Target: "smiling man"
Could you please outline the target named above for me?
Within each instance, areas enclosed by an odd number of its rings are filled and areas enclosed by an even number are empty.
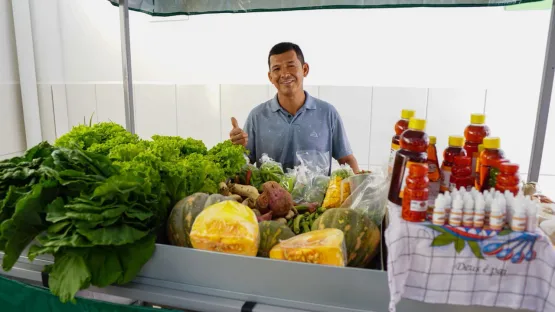
[[[298,45],[288,42],[283,42],[274,46],[270,51],[268,58],[268,64],[269,68],[268,77],[277,90],[276,97],[254,108],[250,113],[246,121],[244,130],[239,127],[236,119],[232,118],[232,129],[230,133],[230,137],[233,143],[245,146],[250,152],[251,162],[259,161],[263,153],[283,164],[284,168],[292,168],[297,165],[296,152],[301,151],[314,150],[322,152],[329,152],[331,165],[331,156],[341,164],[349,164],[355,172],[359,171],[358,163],[352,152],[343,123],[337,111],[331,104],[311,96],[303,89],[303,81],[309,72],[309,66],[304,60],[303,54]]]

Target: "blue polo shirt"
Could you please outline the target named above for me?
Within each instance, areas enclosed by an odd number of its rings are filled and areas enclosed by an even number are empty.
[[[244,130],[248,135],[247,149],[251,152],[249,156],[252,163],[258,162],[264,153],[280,163],[286,168],[292,168],[300,163],[296,156],[296,151],[304,151],[313,150],[323,152],[329,152],[330,162],[332,157],[338,159],[353,154],[349,143],[343,123],[337,111],[331,104],[311,96],[305,91],[306,99],[304,104],[295,115],[291,115],[279,105],[277,95],[272,99],[254,108],[250,113],[246,121]]]

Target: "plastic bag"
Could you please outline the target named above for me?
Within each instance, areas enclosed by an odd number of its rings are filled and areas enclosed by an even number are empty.
[[[263,183],[270,181],[274,181],[280,183],[284,175],[284,173],[282,165],[271,158],[267,154],[263,154],[260,160],[260,172]]]
[[[292,193],[297,179],[297,176],[296,169],[287,169],[288,172],[284,175],[280,183],[281,186],[290,193]]]
[[[329,208],[336,208],[341,206],[342,202],[341,198],[343,193],[343,197],[347,198],[351,192],[349,183],[342,183],[342,181],[354,175],[352,170],[349,165],[345,164],[340,166],[339,169],[334,170],[331,175],[325,197],[323,202],[322,207]]]
[[[256,256],[258,250],[260,238],[257,219],[255,214],[250,208],[235,201],[224,201],[205,208],[197,217],[192,227],[190,235],[191,241],[193,248],[198,249],[221,252],[249,256]]]
[[[295,168],[297,175],[297,180],[294,188],[292,192],[293,200],[297,203],[314,203],[321,205],[325,196],[329,181],[327,174],[329,171],[329,152],[309,151],[298,151],[297,155],[300,165]]]
[[[340,208],[349,208],[358,210],[368,215],[371,220],[377,225],[381,225],[383,219],[386,212],[387,202],[387,195],[389,187],[387,173],[382,171],[374,172],[356,175],[348,178],[345,182],[350,185],[351,191],[350,196],[348,196],[342,204]]]
[[[345,266],[347,262],[347,257],[345,239],[342,230],[330,228],[330,229],[317,230],[302,234],[280,242],[280,243],[272,248],[270,252],[270,258],[275,259],[309,263],[338,266]]]

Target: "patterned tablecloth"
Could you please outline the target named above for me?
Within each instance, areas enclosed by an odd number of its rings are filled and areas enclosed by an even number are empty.
[[[401,207],[389,202],[389,225],[385,234],[388,251],[388,279],[391,296],[390,311],[395,311],[396,304],[403,298],[432,303],[467,305],[478,305],[538,311],[555,311],[555,250],[548,238],[539,229],[536,233],[524,232],[479,230],[460,227],[436,226],[428,222],[417,223],[407,222],[400,217]]]

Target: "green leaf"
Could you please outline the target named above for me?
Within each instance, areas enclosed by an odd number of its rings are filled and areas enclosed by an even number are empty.
[[[128,218],[132,218],[137,219],[141,221],[147,220],[149,218],[153,216],[153,212],[132,208],[125,212],[125,214]]]
[[[66,210],[64,208],[64,200],[60,197],[59,197],[47,206],[46,210],[47,214],[46,217],[46,221],[54,223],[64,220],[69,218],[65,215]]]
[[[104,219],[101,214],[89,213],[82,213],[71,211],[66,211],[66,216],[72,219],[77,220],[81,220],[86,221],[95,222],[99,221],[100,222],[104,220]]]
[[[62,254],[56,254],[54,264],[51,269],[49,277],[49,286],[52,293],[60,298],[60,301],[64,303],[70,301],[75,302],[74,296],[79,290],[87,288],[90,284],[91,274],[82,255],[72,252],[66,252]]]
[[[456,239],[457,238],[450,234],[444,233],[434,238],[431,245],[432,246],[436,247],[437,246],[443,246],[448,245],[454,242],[455,242]]]
[[[35,258],[40,255],[47,254],[55,254],[61,248],[59,247],[43,247],[36,245],[32,245],[29,249],[28,256],[30,260],[30,261],[34,261]]]
[[[480,259],[485,259],[481,251],[478,243],[474,241],[469,241],[468,244],[471,250],[476,257]]]
[[[457,253],[460,253],[465,247],[465,241],[463,239],[459,238],[455,241],[455,249]]]
[[[140,271],[145,263],[152,257],[155,249],[155,241],[156,237],[154,235],[150,235],[133,244],[130,244],[118,247],[116,250],[121,264],[124,270],[123,275],[117,280],[118,284],[125,284],[133,280]]]
[[[91,272],[91,283],[96,286],[101,287],[105,287],[114,283],[119,279],[120,279],[123,273],[123,269],[120,263],[117,253],[112,250],[97,247],[90,250],[87,260],[87,264]]]
[[[138,230],[132,227],[125,224],[120,225],[110,226],[109,227],[96,229],[85,229],[87,228],[77,229],[78,233],[84,236],[95,245],[112,245],[117,246],[132,243],[142,238],[148,234],[148,232]]]
[[[504,236],[508,235],[512,233],[512,230],[510,229],[506,229],[504,230],[503,230],[496,235],[499,236]]]
[[[62,231],[68,226],[72,224],[72,222],[70,221],[63,221],[61,222],[55,223],[49,226],[47,230],[48,233],[50,234],[54,234],[58,233]]]
[[[442,227],[437,225],[429,224],[431,225],[426,225],[430,228],[434,230],[442,233],[447,233],[445,234],[450,233]]]

